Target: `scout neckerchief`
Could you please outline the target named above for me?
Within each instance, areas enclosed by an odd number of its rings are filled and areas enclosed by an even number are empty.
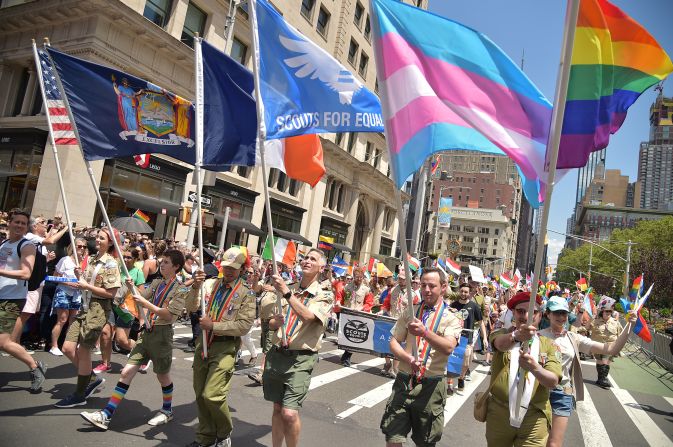
[[[508,387],[509,391],[509,420],[511,427],[520,428],[524,417],[529,407],[529,405],[534,389],[536,380],[533,374],[526,372],[522,378],[519,374],[519,360],[521,344],[517,342],[510,350],[510,357]],[[535,359],[539,359],[540,353],[540,339],[537,335],[528,342],[529,346],[529,354]],[[516,404],[518,389],[518,384],[521,379],[525,380],[524,388],[521,400],[518,419],[516,416]]]
[[[240,278],[234,281],[233,287],[221,280],[219,281],[217,288],[212,295],[208,305],[208,308],[206,313],[214,323],[220,321],[224,314],[229,308],[231,306],[231,302],[235,296],[237,291],[243,283],[242,279]],[[210,330],[208,342],[208,346],[210,346],[214,339],[214,330]]]
[[[152,301],[153,304],[161,309],[163,308],[169,294],[176,282],[177,277],[174,277],[167,283],[163,280],[162,280],[155,291]],[[149,316],[150,323],[149,330],[152,330],[156,320],[158,319],[158,315],[151,312]]]
[[[420,336],[418,336],[416,341],[419,348],[419,357],[422,361],[417,377],[417,379],[421,379],[424,375],[427,368],[426,366],[430,356],[431,346],[428,340]],[[446,305],[445,301],[441,301],[437,309],[434,313],[432,320],[429,327],[432,332],[436,332],[438,329],[441,322],[441,317],[445,309]],[[423,301],[419,307],[415,317],[421,320],[425,326],[430,315],[428,314],[434,309]]]
[[[92,274],[88,282],[90,286],[95,286],[95,281],[98,274],[100,270],[105,264],[98,258]],[[93,295],[91,291],[86,290],[82,292],[82,310],[87,311],[89,307],[90,301]],[[87,268],[89,265],[90,257],[87,257]]]
[[[288,309],[286,313],[285,320],[282,330],[286,333],[286,344],[283,348],[288,348],[291,342],[299,332],[295,333],[299,322],[298,314],[292,309],[288,302]],[[309,295],[304,298],[303,305],[307,306],[310,300],[311,296]],[[307,291],[305,290],[298,294],[301,295],[306,295]]]

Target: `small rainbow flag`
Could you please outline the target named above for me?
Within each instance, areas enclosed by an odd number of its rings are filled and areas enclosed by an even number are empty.
[[[628,109],[646,89],[666,78],[673,70],[673,62],[653,37],[637,22],[606,0],[581,0],[572,55],[570,76],[558,160],[557,169],[582,167],[587,163],[590,153],[607,147],[610,135],[616,133],[624,121]]]
[[[634,301],[638,299],[640,295],[642,295],[644,287],[643,278],[643,274],[641,274],[641,275],[635,278],[633,282],[632,286],[629,292],[629,297]]]
[[[140,210],[138,209],[134,212],[132,217],[139,219],[147,223],[150,221],[150,217]]]
[[[432,161],[431,164],[431,176],[433,176],[439,167],[440,157],[438,154]]]

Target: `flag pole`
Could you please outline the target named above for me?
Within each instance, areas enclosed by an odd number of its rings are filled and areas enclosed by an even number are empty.
[[[266,131],[264,117],[264,106],[261,95],[260,66],[258,26],[256,12],[256,0],[249,0],[249,11],[251,27],[253,50],[253,63],[254,88],[258,125],[258,138],[257,143],[260,149],[261,167],[264,192],[267,230],[267,237],[271,244],[272,249],[274,247],[273,230],[273,225],[271,215],[270,199],[268,187],[268,175],[265,157],[265,149]],[[271,249],[273,275],[279,275],[276,261],[275,250]],[[282,303],[280,293],[276,293],[278,311],[282,312]],[[287,347],[287,338],[285,330],[281,330],[282,334],[282,345]]]
[[[201,43],[202,39],[196,34],[194,38],[195,70],[195,126],[196,146],[195,169],[194,173],[197,177],[197,201],[196,199],[198,245],[199,259],[199,267],[201,271],[204,271],[202,208],[201,200],[202,196],[203,178],[202,166],[203,162],[203,102],[204,98],[203,89],[203,68]],[[202,318],[206,313],[204,291],[203,286],[199,288],[199,299]],[[203,330],[202,342],[203,354],[204,358],[208,357],[207,336],[207,331]]]
[[[104,203],[100,194],[99,186],[97,185],[91,162],[85,157],[76,123],[66,94],[61,81],[59,73],[55,73],[56,80],[76,138],[79,144],[80,151],[84,160],[88,175],[104,220],[109,230],[113,245],[119,256],[122,253],[121,248],[117,239],[114,235],[113,227],[111,223]],[[120,262],[121,269],[127,278],[131,278],[128,270],[124,262]],[[145,308],[145,324],[149,324],[149,310]],[[133,294],[140,294],[134,283],[132,287]],[[50,46],[48,40],[45,45]]]
[[[65,191],[56,142],[53,133],[51,114],[49,110],[48,102],[44,88],[44,82],[42,69],[35,40],[32,38],[32,46],[40,87],[43,103],[45,108],[51,146],[54,157],[57,176],[61,197],[63,201],[64,212],[74,258],[76,266],[80,266],[80,261],[77,254],[76,243],[74,235],[67,201]],[[46,37],[44,42],[49,43]]]
[[[223,251],[224,246],[226,241],[226,235],[231,208],[227,206],[225,209],[225,213],[224,215],[221,233],[218,249],[219,251]]]
[[[558,155],[570,74],[570,70],[574,40],[579,8],[579,0],[568,0],[561,55],[558,72],[554,106],[552,116],[552,125],[548,145],[547,167],[548,171],[545,199],[542,214],[542,218],[538,236],[531,296],[528,309],[528,326],[533,325],[534,309],[537,292],[537,285],[533,282],[537,278],[541,278],[541,272],[544,253],[544,243],[546,235],[555,177]],[[519,418],[521,403],[525,380],[519,380],[517,393],[516,408],[516,418]],[[528,350],[528,346],[524,344],[521,348],[525,354]],[[519,377],[523,378],[525,372],[520,368]]]

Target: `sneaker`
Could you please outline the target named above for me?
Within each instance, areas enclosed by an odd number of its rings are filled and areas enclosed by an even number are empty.
[[[144,373],[146,373],[152,364],[152,360],[149,360],[148,363],[141,365],[139,369],[139,372]]]
[[[165,424],[173,420],[173,412],[167,412],[161,409],[155,416],[148,421],[149,426],[156,426]]]
[[[263,384],[262,379],[262,372],[260,371],[256,371],[258,372],[248,374],[247,377],[251,380],[257,385],[260,386]]]
[[[100,411],[88,412],[81,412],[80,414],[82,418],[96,427],[104,431],[107,431],[110,421],[110,419],[104,411]]]
[[[27,347],[25,347],[26,353],[30,355],[34,355],[35,351]]]
[[[189,345],[187,345],[183,350],[183,352],[190,353],[196,352],[195,351],[195,346]]]
[[[87,403],[86,398],[77,396],[76,394],[72,394],[54,404],[55,408],[70,408],[84,405]]]
[[[43,382],[45,381],[45,374],[48,367],[38,360],[36,368],[30,371],[31,377],[31,383],[30,388],[31,392],[38,392],[41,390]]]
[[[96,377],[96,379],[92,382],[90,382],[85,391],[85,398],[89,398],[92,395],[98,390],[102,389],[103,386],[105,382],[105,379],[101,377]]]
[[[62,356],[64,355],[62,351],[57,347],[55,346],[56,347],[52,347],[49,351],[49,353],[55,356]]]
[[[471,370],[468,368],[467,372],[466,372],[464,380],[467,381],[471,381]]]
[[[215,443],[215,447],[231,447],[231,438],[229,437],[226,438],[221,440],[219,440]]]
[[[465,380],[463,379],[458,379],[458,383],[457,390],[459,391],[463,391],[465,387]]]
[[[109,364],[101,363],[93,369],[93,373],[97,375],[102,373],[109,372],[112,370],[112,366]]]
[[[257,356],[253,357],[250,357],[250,358],[247,364],[248,367],[254,367],[256,365],[257,361]]]
[[[93,350],[92,348],[92,353],[95,355],[101,355],[102,353],[99,346],[96,346]]]

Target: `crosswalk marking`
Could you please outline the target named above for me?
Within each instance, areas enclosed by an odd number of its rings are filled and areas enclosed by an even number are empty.
[[[467,402],[470,397],[476,390],[482,382],[486,379],[489,369],[488,367],[480,366],[473,371],[471,375],[472,381],[466,382],[466,386],[462,394],[456,393],[446,401],[444,412],[444,425],[445,427],[448,423],[462,406]],[[479,372],[478,376],[474,374]]]
[[[621,389],[612,378],[613,377],[607,376],[612,386],[610,389],[623,407],[627,414],[648,444],[653,447],[670,447],[671,443],[670,439],[652,419],[641,407],[627,390]]]
[[[349,368],[340,368],[317,376],[312,378],[309,389],[309,391],[330,383],[358,373],[372,367],[376,367],[381,365],[385,362],[383,358],[375,358],[354,365]]]
[[[353,414],[363,408],[372,408],[389,397],[392,391],[392,388],[394,381],[390,380],[385,383],[347,402],[353,406],[336,416],[339,419],[343,419]]]
[[[577,401],[577,411],[584,442],[586,447],[611,447],[612,445],[608,434],[589,392],[585,386],[584,401]]]

